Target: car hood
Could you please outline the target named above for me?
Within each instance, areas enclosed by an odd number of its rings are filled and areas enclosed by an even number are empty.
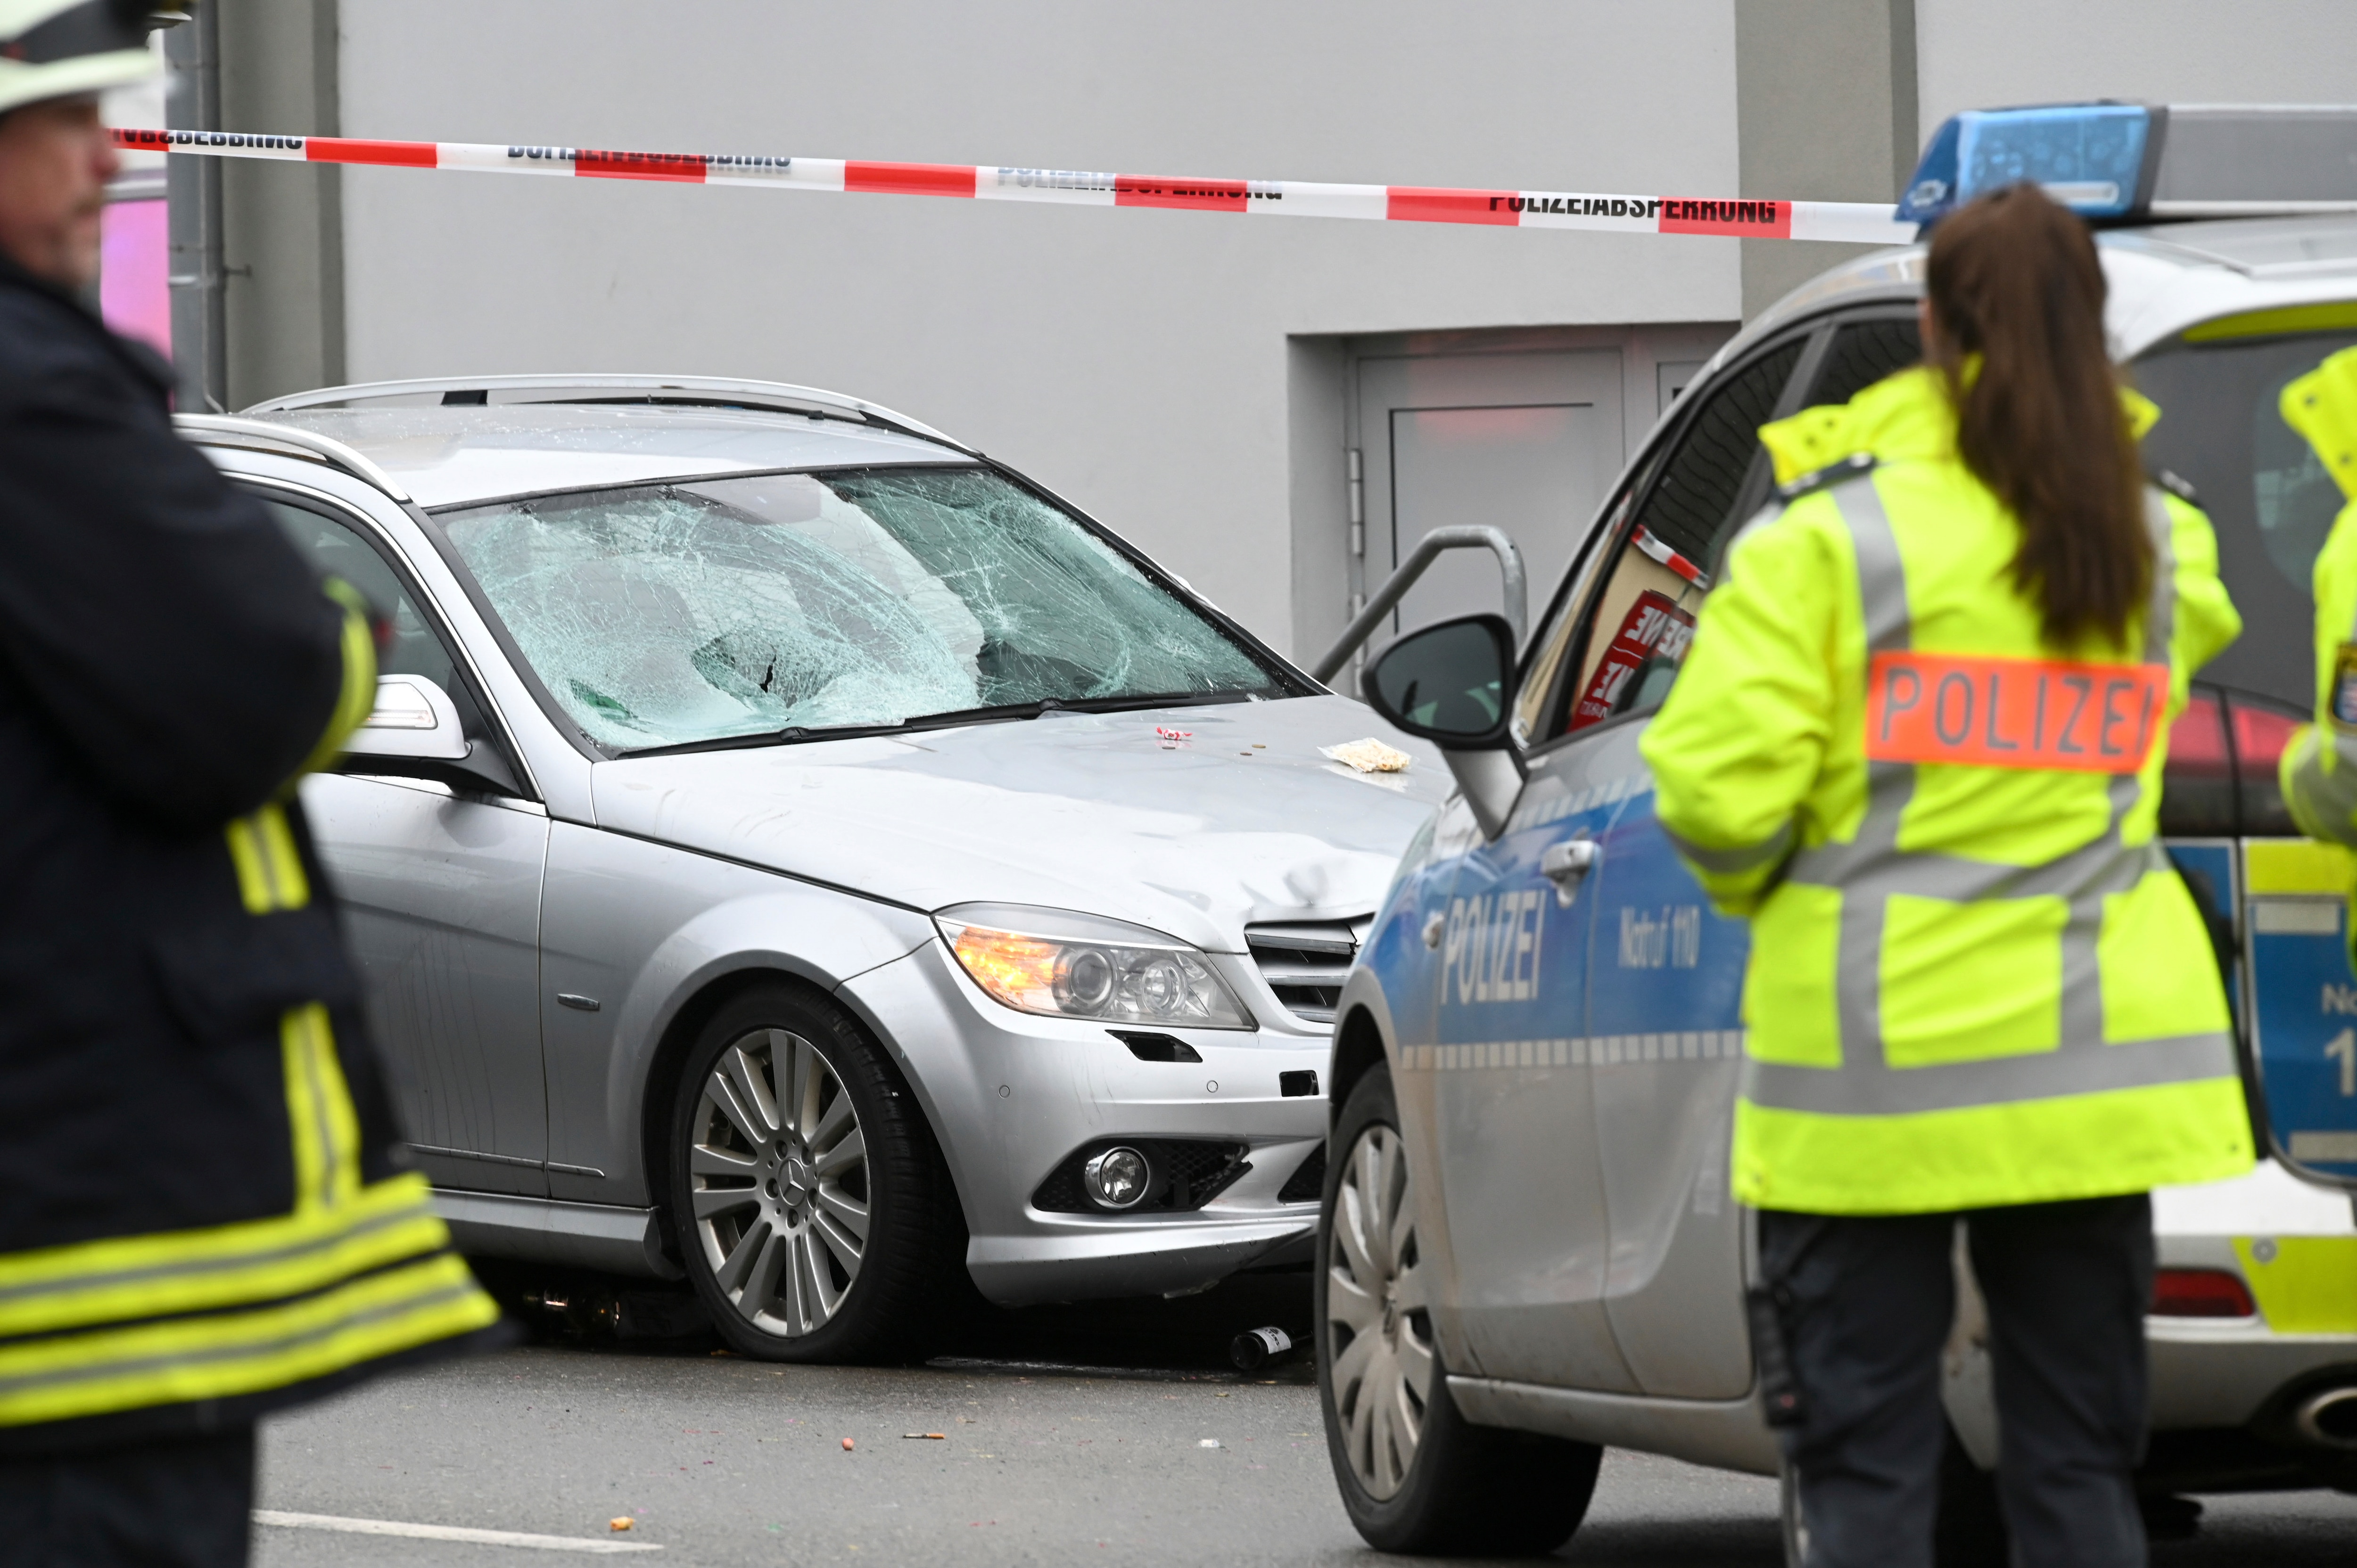
[[[1246,922],[1358,917],[1376,908],[1409,839],[1452,787],[1437,750],[1393,731],[1361,703],[1331,696],[1096,714],[1069,712],[913,734],[605,761],[593,769],[594,803],[600,826],[928,909],[971,901],[1015,902],[1082,910],[1146,925],[1212,950],[1241,951]],[[1321,756],[1319,748],[1374,735],[1411,754],[1414,763],[1402,774],[1364,776]]]

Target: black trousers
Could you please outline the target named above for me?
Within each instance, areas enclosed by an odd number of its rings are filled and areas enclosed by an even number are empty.
[[[1796,1473],[1810,1538],[1809,1568],[1930,1568],[1945,1423],[1940,1395],[1942,1350],[1954,1317],[1953,1227],[1964,1221],[1975,1273],[1986,1303],[2002,1448],[1996,1483],[2018,1568],[2144,1568],[2147,1553],[2130,1473],[2142,1455],[2147,1410],[2144,1324],[2154,1265],[2148,1197],[2136,1196],[1919,1216],[1831,1217],[1762,1211],[1759,1220],[1763,1275],[1781,1291],[1789,1355],[1806,1403],[1803,1421],[1779,1434]]]
[[[242,1568],[248,1562],[256,1455],[253,1430],[247,1429],[150,1445],[102,1449],[55,1457],[0,1458],[0,1558],[16,1568]]]

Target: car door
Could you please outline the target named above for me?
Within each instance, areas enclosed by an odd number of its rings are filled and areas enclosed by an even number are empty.
[[[1623,1345],[1613,1297],[1629,1287],[1626,1214],[1636,1193],[1670,1167],[1691,1172],[1712,1140],[1710,1090],[1671,1079],[1681,1067],[1735,1057],[1731,993],[1726,1026],[1668,1040],[1597,1022],[1614,1011],[1612,957],[1629,936],[1609,889],[1631,887],[1638,869],[1615,864],[1634,848],[1623,832],[1650,788],[1631,714],[1657,699],[1690,639],[1716,529],[1750,479],[1751,431],[1774,412],[1808,345],[1805,336],[1768,345],[1728,366],[1639,472],[1573,582],[1561,594],[1525,670],[1516,727],[1528,746],[1526,785],[1502,834],[1462,855],[1450,896],[1452,965],[1438,1014],[1442,1064],[1458,1063],[1441,1164],[1470,1343],[1486,1375],[1560,1386],[1638,1392],[1647,1382]],[[1645,954],[1662,953],[1664,982],[1698,990],[1687,1004],[1709,1011],[1693,913],[1652,913],[1638,929]],[[1670,1331],[1694,1319],[1695,1303],[1672,1308]],[[1730,1204],[1717,1200],[1708,1219],[1731,1225]],[[1731,971],[1740,978],[1740,932]]]
[[[546,1194],[547,1122],[537,990],[540,908],[549,827],[544,809],[517,794],[460,792],[437,782],[327,773],[307,779],[302,794],[320,852],[343,903],[346,930],[366,982],[365,1016],[391,1067],[417,1163],[437,1186],[531,1195]],[[449,693],[469,736],[505,752],[430,606],[366,522],[326,502],[266,491],[261,499],[316,567],[348,581],[393,617],[393,636],[379,664],[382,672],[424,675]]]
[[[1749,946],[1747,925],[1717,916],[1673,849],[1656,817],[1651,777],[1641,775],[1603,835],[1593,887],[1597,932],[1590,954],[1588,1029],[1596,1068],[1593,1106],[1612,1239],[1605,1296],[1617,1343],[1645,1393],[1680,1398],[1733,1399],[1748,1390],[1752,1371],[1742,1316],[1744,1219],[1728,1196],[1727,1154],[1741,1054],[1741,991]],[[1912,317],[1893,315],[1845,321],[1778,346],[1706,389],[1691,429],[1639,508],[1620,564],[1657,592],[1660,554],[1645,538],[1675,543],[1687,586],[1679,607],[1696,610],[1711,579],[1693,563],[1717,564],[1729,536],[1769,494],[1769,463],[1755,436],[1759,424],[1814,403],[1836,403],[1918,357]],[[1588,660],[1600,671],[1574,691],[1566,722],[1621,736],[1631,752],[1674,677],[1677,659],[1620,647],[1626,633]],[[1616,660],[1634,667],[1617,714],[1593,719]],[[1608,582],[1588,636],[1592,649],[1625,598]]]

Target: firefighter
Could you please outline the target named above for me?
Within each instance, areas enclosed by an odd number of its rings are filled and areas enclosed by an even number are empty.
[[[383,1078],[354,1011],[358,987],[294,784],[329,759],[373,703],[374,652],[363,604],[340,584],[317,582],[259,504],[231,489],[170,427],[165,364],[104,328],[81,302],[96,278],[102,189],[118,166],[93,94],[151,70],[144,33],[153,0],[0,0],[0,1509],[1,1557],[26,1564],[227,1565],[246,1561],[256,1419],[402,1361],[447,1352],[492,1331],[497,1318],[404,1161]]]
[[[2146,1429],[2145,1316],[2154,1270],[2148,1188],[2236,1176],[2254,1163],[2224,994],[2198,908],[2154,839],[2167,734],[2194,671],[2240,632],[2204,516],[2141,478],[2135,441],[2158,413],[2115,380],[2104,337],[2104,281],[2086,226],[2029,185],[1997,191],[1945,217],[1931,237],[1922,366],[1764,429],[1782,499],[1738,536],[1670,700],[1643,739],[1663,822],[1717,906],[1751,920],[1746,1045],[1731,1157],[1734,1195],[1759,1210],[1762,1385],[1795,1481],[1814,1565],[1928,1566],[1944,1442],[1940,1360],[1956,1303],[1952,1255],[1960,1221],[1987,1309],[2002,1444],[1996,1486],[2019,1568],[2141,1568],[2146,1548],[2132,1478]]]

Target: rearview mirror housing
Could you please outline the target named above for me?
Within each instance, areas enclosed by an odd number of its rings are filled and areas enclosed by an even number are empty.
[[[1426,628],[1393,642],[1368,668],[1362,680],[1363,696],[1381,716],[1402,731],[1437,743],[1485,839],[1501,833],[1525,777],[1512,733],[1515,644],[1514,633],[1502,617],[1488,614],[1459,618]]]
[[[1491,750],[1509,746],[1514,657],[1513,634],[1502,617],[1485,613],[1437,623],[1394,641],[1369,666],[1361,682],[1365,698],[1385,720],[1407,733],[1435,742],[1447,750]]]
[[[367,719],[352,733],[336,764],[337,772],[435,780],[459,789],[516,796],[522,793],[506,763],[492,748],[467,738],[452,698],[432,680],[414,674],[380,675],[375,704]]]

